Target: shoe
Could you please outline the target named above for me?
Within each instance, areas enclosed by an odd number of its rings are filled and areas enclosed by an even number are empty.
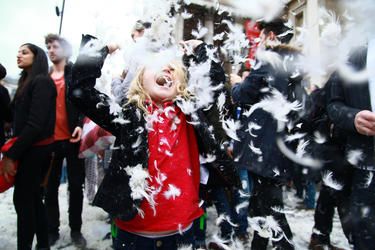
[[[215,242],[210,242],[208,245],[208,250],[226,250],[223,248]]]
[[[332,245],[330,244],[324,244],[320,242],[319,241],[319,240],[311,238],[310,243],[308,247],[309,250],[341,250],[345,250],[344,248],[340,248]]]
[[[80,231],[72,231],[71,234],[71,238],[73,243],[77,248],[81,249],[86,247],[87,243],[86,239],[84,237]]]
[[[60,236],[58,232],[52,232],[48,234],[48,238],[49,244],[50,247],[54,245],[55,245],[55,244],[59,238],[59,236]]]
[[[242,244],[245,250],[246,249],[250,249],[250,239],[249,234],[245,233],[243,234],[239,234],[237,237],[238,239]]]

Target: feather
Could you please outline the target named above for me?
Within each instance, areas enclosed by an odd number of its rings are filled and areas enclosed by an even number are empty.
[[[241,203],[237,205],[236,204],[235,210],[237,214],[239,214],[241,209],[247,209],[249,205],[249,202],[247,201],[245,201]]]
[[[374,174],[372,173],[374,172],[368,172],[368,175],[366,179],[365,188],[368,188],[372,182]]]
[[[198,21],[197,30],[193,30],[191,33],[196,39],[200,39],[204,37],[208,32],[208,29],[205,27],[203,27],[200,21],[200,20]]]
[[[167,200],[171,199],[175,200],[176,198],[177,197],[181,195],[181,190],[175,186],[171,184],[168,184],[168,190],[164,192],[164,196],[165,196]]]
[[[228,119],[226,120],[222,120],[222,127],[228,136],[234,140],[239,141],[241,141],[240,140],[237,135],[236,131],[241,127],[241,123],[232,119]]]
[[[336,190],[342,190],[343,188],[343,184],[340,183],[333,179],[333,173],[330,171],[325,171],[322,177],[323,184],[326,186]]]
[[[262,155],[262,150],[261,152],[260,148],[256,148],[253,144],[253,141],[250,141],[249,147],[251,150],[253,152],[258,155]]]
[[[356,150],[349,150],[347,154],[347,159],[349,163],[355,166],[359,164],[359,162],[363,160],[364,157],[363,152],[362,150],[358,149]]]
[[[323,162],[317,159],[314,159],[310,157],[306,156],[302,157],[291,151],[285,144],[281,138],[276,138],[276,142],[281,152],[288,158],[294,162],[298,163],[298,164],[316,169],[318,169],[322,167],[323,166]]]

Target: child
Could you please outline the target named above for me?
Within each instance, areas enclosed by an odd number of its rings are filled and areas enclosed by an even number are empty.
[[[218,127],[211,126],[214,122],[218,123],[220,119],[208,110],[216,105],[215,99],[219,94],[220,86],[225,80],[224,70],[215,61],[208,62],[209,70],[207,78],[211,79],[212,91],[212,101],[206,105],[197,104],[203,101],[187,89],[187,73],[182,63],[174,60],[160,69],[145,66],[140,69],[129,89],[127,103],[120,109],[116,109],[114,104],[108,97],[94,89],[95,79],[100,76],[100,69],[107,54],[117,48],[110,46],[101,49],[98,56],[80,55],[73,69],[74,86],[70,93],[73,102],[91,119],[116,137],[115,148],[113,152],[110,168],[103,181],[94,200],[94,205],[101,207],[113,216],[118,229],[114,244],[114,249],[177,249],[178,245],[193,245],[192,222],[203,214],[199,198],[199,153],[210,160],[212,167],[224,172],[224,176],[233,183],[236,179],[232,163],[219,140]],[[195,52],[190,56],[189,64],[201,64],[208,60],[207,51],[209,47],[200,41],[192,40],[182,43],[186,52],[189,47]]]

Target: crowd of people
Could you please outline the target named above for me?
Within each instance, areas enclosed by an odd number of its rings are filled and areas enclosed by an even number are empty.
[[[298,67],[294,60],[301,52],[288,44],[292,37],[282,18],[272,21],[259,23],[260,32],[256,65],[242,77],[235,74],[226,74],[219,59],[213,53],[213,46],[198,40],[181,41],[182,58],[173,58],[161,65],[156,62],[163,54],[153,53],[146,64],[133,64],[112,82],[113,99],[95,88],[96,80],[108,55],[119,49],[119,45],[93,46],[94,37],[87,35],[82,37],[81,52],[74,64],[70,60],[72,48],[68,41],[59,35],[49,34],[44,38],[48,56],[41,47],[28,43],[20,46],[17,56],[17,64],[21,71],[17,90],[12,100],[4,87],[0,85],[0,143],[9,146],[2,153],[0,176],[9,182],[14,177],[14,204],[17,215],[17,249],[31,249],[36,234],[36,249],[50,249],[59,239],[60,214],[58,194],[64,158],[66,162],[69,197],[69,224],[72,243],[79,249],[85,249],[87,242],[81,231],[84,189],[88,189],[89,204],[100,207],[108,213],[112,226],[113,249],[140,250],[155,249],[174,250],[182,246],[189,246],[193,249],[228,249],[234,237],[240,241],[244,249],[265,250],[271,242],[275,249],[294,249],[293,235],[284,212],[283,189],[295,186],[296,194],[305,202],[300,205],[306,209],[316,209],[309,249],[316,250],[325,249],[340,250],[329,242],[334,213],[336,206],[347,241],[357,250],[371,249],[375,240],[375,182],[372,177],[375,170],[374,153],[375,118],[374,107],[374,76],[361,84],[354,84],[338,72],[333,73],[323,88],[307,89],[302,85],[303,73],[295,74]],[[83,157],[81,138],[93,134],[82,132],[85,117],[116,138],[114,143]],[[370,41],[368,47],[355,50],[348,61],[358,71],[375,64],[375,41]],[[219,216],[220,241],[207,243],[205,238],[206,232],[205,209],[213,204]],[[138,21],[131,35],[135,43],[152,24]],[[97,170],[105,172],[96,191]],[[323,180],[316,202],[317,184]],[[5,77],[6,70],[0,66],[1,79]],[[12,134],[12,140],[5,143],[5,135]],[[85,184],[85,171],[87,177],[94,173]],[[48,57],[52,66],[48,68]]]

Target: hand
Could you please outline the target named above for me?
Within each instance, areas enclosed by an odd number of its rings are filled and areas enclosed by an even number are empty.
[[[82,128],[80,127],[76,127],[73,132],[72,137],[69,141],[72,143],[76,143],[80,141],[81,140],[82,132]]]
[[[115,51],[120,48],[118,44],[112,43],[114,44],[108,44],[107,47],[109,51],[109,54],[111,54]]]
[[[200,40],[196,40],[192,39],[193,40],[181,41],[179,43],[182,48],[184,53],[188,55],[194,54],[193,53],[194,49],[204,42]]]
[[[3,175],[5,179],[9,184],[10,182],[10,176],[14,176],[16,173],[16,168],[15,161],[7,157],[4,157],[2,160],[2,168],[0,168],[0,175]]]
[[[230,74],[230,82],[231,86],[233,86],[238,83],[242,82],[242,78],[239,76],[235,74]]]
[[[356,114],[354,122],[355,127],[358,133],[368,136],[375,136],[375,113],[372,112],[367,110],[363,110]]]

